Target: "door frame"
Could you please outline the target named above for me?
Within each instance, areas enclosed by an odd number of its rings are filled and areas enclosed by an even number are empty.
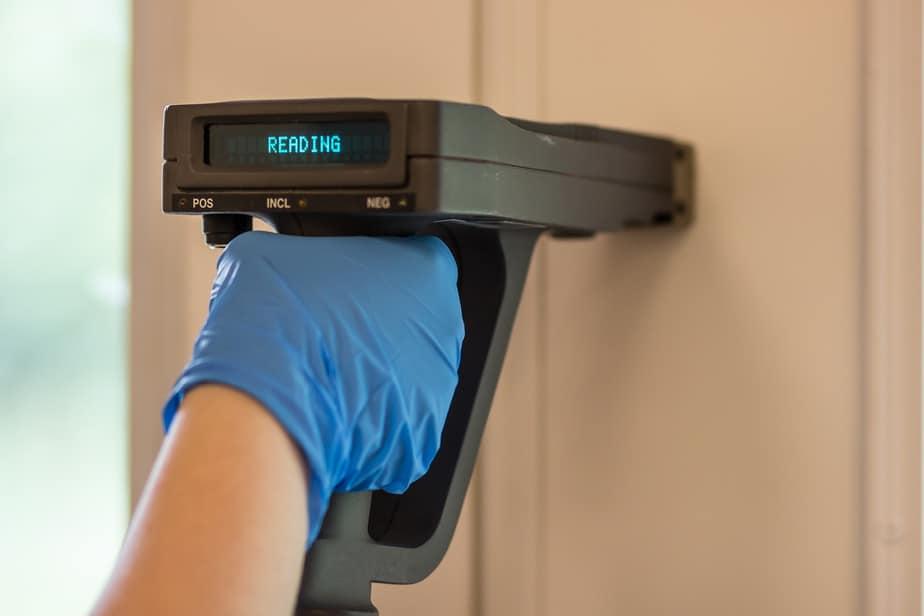
[[[135,0],[132,9],[132,35],[131,156],[130,268],[131,296],[129,334],[129,402],[130,492],[132,509],[137,502],[162,441],[160,410],[190,350],[186,335],[185,282],[187,236],[177,231],[186,227],[163,215],[161,209],[162,123],[164,105],[185,100],[186,2],[182,0],[160,0],[155,3]]]
[[[860,188],[862,195],[862,383],[863,416],[860,448],[862,453],[861,613],[872,616],[921,614],[921,374],[922,268],[921,221],[922,15],[920,0],[867,0],[861,4],[863,163]]]

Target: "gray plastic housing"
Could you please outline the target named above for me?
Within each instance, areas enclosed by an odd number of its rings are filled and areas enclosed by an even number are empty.
[[[686,145],[662,138],[578,124],[549,124],[506,118],[483,106],[448,102],[356,99],[324,100],[254,101],[168,106],[165,115],[163,210],[169,213],[207,214],[242,211],[269,221],[291,218],[281,226],[289,228],[302,217],[353,217],[361,228],[371,223],[377,233],[413,233],[435,220],[455,219],[477,221],[502,220],[535,224],[564,232],[590,233],[651,224],[676,224],[688,221],[692,213],[692,152]],[[215,169],[206,163],[206,127],[218,123],[266,123],[296,121],[301,118],[337,120],[383,118],[391,125],[391,153],[387,163],[295,169]],[[267,206],[267,200],[285,198],[291,209],[283,211]],[[211,200],[208,210],[193,207],[193,199]],[[369,206],[382,203],[386,196],[391,206],[386,210]]]
[[[306,556],[297,615],[357,615],[377,613],[370,599],[371,582],[406,584],[420,581],[436,568],[449,546],[467,489],[536,239],[545,230],[559,236],[583,236],[630,227],[679,226],[689,222],[693,213],[693,150],[687,145],[663,138],[576,124],[549,124],[506,118],[483,106],[436,101],[352,99],[253,101],[168,106],[164,115],[163,210],[168,213],[202,215],[206,243],[219,247],[252,227],[252,217],[262,218],[281,233],[300,235],[402,235],[426,233],[440,236],[453,251],[459,271],[458,283],[465,329],[459,380],[442,435],[441,447],[429,471],[402,495],[378,493],[335,494],[318,538]],[[351,120],[384,118],[390,125],[390,153],[385,163],[273,169],[222,169],[208,165],[206,133],[209,125]]]

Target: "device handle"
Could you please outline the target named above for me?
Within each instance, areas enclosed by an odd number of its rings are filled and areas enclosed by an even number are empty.
[[[296,616],[368,616],[378,613],[371,601],[371,582],[410,584],[422,580],[436,568],[447,550],[459,516],[494,393],[535,242],[544,228],[510,223],[483,224],[452,221],[432,225],[427,232],[443,238],[455,256],[459,271],[458,284],[465,329],[458,382],[442,434],[441,446],[428,472],[399,496],[381,492],[334,494],[317,540],[306,555]]]

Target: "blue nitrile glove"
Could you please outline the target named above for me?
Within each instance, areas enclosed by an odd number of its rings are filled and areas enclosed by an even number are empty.
[[[251,232],[235,238],[220,257],[208,317],[195,344],[193,357],[178,380],[163,412],[167,430],[185,392],[199,383],[223,383],[245,392],[263,404],[297,444],[310,468],[308,545],[315,540],[332,492],[381,489],[400,494],[427,470],[439,446],[441,432],[457,380],[463,334],[455,260],[447,247],[435,237],[393,238],[349,237],[310,238]]]

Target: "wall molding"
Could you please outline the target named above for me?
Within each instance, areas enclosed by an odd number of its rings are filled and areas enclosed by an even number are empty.
[[[867,0],[861,4],[862,54],[862,217],[863,268],[862,367],[863,408],[861,445],[863,469],[860,592],[861,613],[868,616],[909,616],[921,614],[921,139],[921,0]]]
[[[137,501],[162,440],[160,409],[189,351],[189,343],[185,333],[185,297],[176,289],[185,288],[186,260],[185,237],[178,233],[176,221],[161,213],[162,117],[164,105],[183,100],[185,92],[186,3],[182,0],[163,0],[154,4],[135,0],[132,6],[133,55],[132,59],[130,267],[131,284],[129,373],[130,445],[130,491],[132,508]]]

